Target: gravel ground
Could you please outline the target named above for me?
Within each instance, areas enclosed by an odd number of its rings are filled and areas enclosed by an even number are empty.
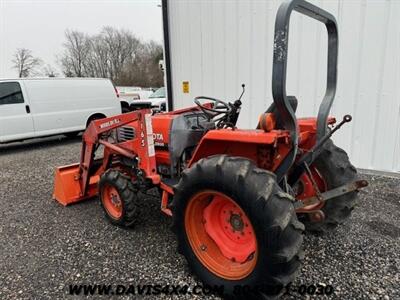
[[[78,161],[80,144],[79,139],[49,138],[44,140],[0,146],[0,240],[0,299],[46,299],[75,298],[67,295],[69,284],[167,284],[196,284],[196,280],[189,273],[184,260],[176,251],[176,240],[170,229],[171,220],[160,212],[158,199],[148,196],[143,198],[144,206],[140,224],[133,230],[120,229],[107,223],[96,199],[65,208],[51,199],[52,194],[54,167]],[[293,287],[321,283],[334,286],[334,293],[329,299],[400,299],[400,197],[400,179],[362,175],[370,181],[370,186],[360,193],[360,202],[350,221],[325,238],[306,234],[305,241],[305,260],[299,278],[293,283]],[[299,299],[299,294],[294,291],[282,299]],[[314,296],[308,298],[321,299]]]

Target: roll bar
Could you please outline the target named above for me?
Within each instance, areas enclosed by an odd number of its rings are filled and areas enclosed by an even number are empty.
[[[290,131],[293,144],[293,151],[281,165],[276,172],[279,180],[285,174],[292,164],[295,158],[297,152],[298,134],[298,127],[296,117],[294,112],[290,105],[286,91],[286,78],[288,53],[289,27],[290,17],[293,10],[312,18],[325,24],[328,36],[327,85],[325,95],[320,105],[317,120],[317,140],[321,139],[326,133],[328,115],[335,96],[337,81],[338,34],[337,25],[335,17],[326,11],[318,7],[303,0],[287,0],[281,4],[278,10],[275,23],[272,86],[273,100],[282,119],[284,128]]]

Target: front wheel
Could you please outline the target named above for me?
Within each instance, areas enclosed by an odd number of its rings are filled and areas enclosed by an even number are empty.
[[[257,168],[249,159],[217,155],[200,161],[185,171],[177,187],[173,203],[174,227],[178,240],[178,251],[184,255],[191,269],[206,284],[212,286],[223,286],[225,295],[248,298],[252,296],[259,300],[264,294],[278,294],[284,286],[293,280],[300,267],[303,224],[298,221],[293,206],[293,199],[282,191],[276,182],[275,175],[267,171]],[[246,291],[241,289],[247,287]]]
[[[137,221],[139,212],[138,205],[138,198],[137,191],[134,186],[129,177],[117,170],[113,169],[109,169],[101,176],[98,189],[102,207],[103,207],[105,215],[112,224],[124,227],[132,227]]]

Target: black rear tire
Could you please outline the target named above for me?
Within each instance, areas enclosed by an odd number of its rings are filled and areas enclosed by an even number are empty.
[[[114,169],[109,169],[101,176],[98,187],[99,193],[100,202],[103,209],[106,217],[112,224],[117,225],[123,227],[133,227],[136,223],[138,219],[139,213],[139,209],[138,205],[139,201],[138,196],[138,192],[129,177],[125,175],[119,171]],[[104,188],[108,185],[114,187],[118,192],[122,205],[122,212],[121,216],[117,218],[112,216],[107,210],[104,203]]]
[[[245,158],[217,155],[208,158],[202,159],[183,172],[182,177],[176,189],[172,206],[174,221],[173,228],[178,238],[178,252],[185,257],[191,269],[205,284],[213,286],[224,286],[224,295],[236,298],[250,298],[261,299],[268,294],[277,294],[281,292],[283,287],[292,281],[299,270],[301,264],[303,235],[304,225],[298,221],[293,204],[293,198],[282,191],[276,182],[275,174],[256,167],[252,161]],[[233,199],[236,203],[245,213],[253,225],[258,247],[258,257],[254,269],[246,277],[239,280],[228,280],[210,271],[197,257],[190,244],[185,227],[185,214],[188,203],[192,196],[204,190],[212,190],[226,195]],[[252,293],[244,295],[239,295],[237,287],[248,287]],[[256,292],[257,287],[262,289],[262,293]]]
[[[323,146],[323,150],[313,164],[321,174],[327,185],[328,190],[338,187],[356,180],[357,178],[357,170],[350,162],[347,153],[339,147],[335,146],[332,140],[328,140]],[[342,196],[328,200],[322,210],[326,218],[321,222],[310,222],[306,216],[299,216],[299,218],[304,224],[307,231],[318,233],[325,233],[335,228],[347,220],[350,216],[352,211],[356,205],[357,201],[357,191],[342,195]]]

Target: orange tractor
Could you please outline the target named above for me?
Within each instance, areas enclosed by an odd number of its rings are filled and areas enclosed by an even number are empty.
[[[208,97],[196,97],[194,107],[154,115],[146,108],[92,122],[84,133],[80,163],[56,168],[54,198],[65,206],[98,195],[106,216],[111,223],[122,226],[131,226],[137,221],[140,207],[139,193],[157,186],[161,195],[161,210],[173,218],[173,227],[178,239],[178,251],[185,256],[191,269],[205,284],[224,286],[225,295],[234,295],[236,286],[248,286],[250,294],[258,298],[291,282],[300,267],[302,255],[303,230],[322,232],[334,228],[348,218],[356,203],[357,191],[368,183],[357,179],[357,171],[351,164],[345,151],[335,146],[329,137],[345,123],[352,120],[348,114],[337,124],[335,118],[328,116],[335,95],[338,42],[336,20],[331,14],[302,0],[285,1],[279,9],[276,20],[273,65],[273,103],[260,117],[256,130],[243,130],[236,127],[242,103],[240,98],[232,103]],[[293,9],[326,24],[328,36],[327,90],[316,118],[296,119],[297,98],[285,95],[289,21]],[[95,154],[101,144],[104,154],[99,159]]]

